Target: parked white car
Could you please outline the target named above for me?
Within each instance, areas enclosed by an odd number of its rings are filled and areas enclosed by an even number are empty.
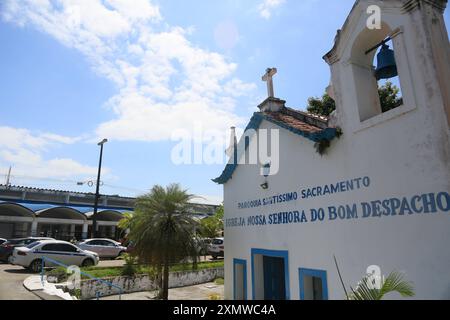
[[[42,261],[44,257],[54,260],[68,266],[72,265],[85,267],[97,265],[99,261],[99,257],[96,253],[81,249],[68,242],[56,240],[44,240],[35,242],[25,247],[18,247],[14,248],[13,255],[9,258],[9,262],[14,265],[19,265],[29,269],[34,272],[40,272],[42,265]],[[44,259],[44,267],[53,267],[57,265]]]
[[[218,256],[224,257],[224,238],[215,238],[211,241],[213,242],[208,246],[208,253],[214,258],[212,259],[217,259]]]
[[[116,258],[128,251],[127,250],[127,247],[122,246],[119,242],[109,239],[87,239],[77,244],[78,247],[84,250],[88,250],[94,252],[98,254],[100,258]]]

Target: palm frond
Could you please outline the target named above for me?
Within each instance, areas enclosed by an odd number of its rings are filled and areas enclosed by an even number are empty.
[[[388,293],[393,292],[397,292],[403,297],[410,297],[414,296],[414,288],[412,283],[404,280],[403,276],[404,275],[400,273],[395,271],[390,273],[383,283],[380,293],[383,296]]]
[[[382,281],[381,288],[374,288],[373,283],[369,283],[373,280],[372,279],[371,275],[367,275],[360,281],[355,289],[351,288],[352,293],[349,298],[351,300],[380,300],[384,298],[386,294],[390,293],[395,292],[399,293],[402,297],[410,297],[414,296],[414,291],[412,283],[404,280],[403,274],[394,271],[390,273],[388,277]]]

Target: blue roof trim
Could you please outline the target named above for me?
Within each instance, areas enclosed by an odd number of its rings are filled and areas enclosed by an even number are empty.
[[[238,161],[243,152],[247,151],[248,146],[247,142],[243,151],[242,148],[236,148],[241,150],[241,154],[237,154],[238,150],[237,151],[235,147],[234,161],[232,163],[228,163],[225,168],[221,176],[217,178],[212,180],[214,182],[218,184],[222,184],[226,183],[230,178],[231,180],[232,175],[237,167]],[[244,133],[250,130],[257,130],[261,124],[264,118],[261,113],[254,113],[251,119],[244,132]],[[240,140],[238,144],[243,143]]]
[[[299,135],[308,139],[314,142],[318,142],[324,140],[332,141],[337,135],[337,128],[326,128],[320,131],[315,133],[311,133],[303,131],[299,129],[294,128],[282,122],[278,121],[267,115],[260,113],[254,113],[251,119],[244,132],[244,133],[251,129],[257,130],[261,124],[263,120],[265,120],[275,124],[295,134]],[[212,180],[214,182],[218,184],[224,184],[230,180],[234,172],[238,165],[237,160],[241,158],[242,153],[246,151],[249,145],[244,141],[246,144],[244,149],[238,148],[236,149],[241,149],[241,153],[237,155],[237,150],[235,150],[234,159],[233,163],[228,163],[225,168],[220,177]],[[238,144],[243,143],[240,140]]]
[[[33,211],[37,211],[47,209],[58,207],[62,207],[71,208],[83,213],[90,212],[94,210],[93,206],[85,205],[78,205],[80,204],[74,205],[57,203],[47,202],[42,202],[26,200],[6,199],[0,198],[0,203],[9,203],[18,204],[28,209]],[[134,211],[134,208],[126,208],[110,207],[99,205],[97,210],[102,211],[109,210],[121,212]]]

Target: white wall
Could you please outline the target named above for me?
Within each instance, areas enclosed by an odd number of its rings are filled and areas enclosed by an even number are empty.
[[[259,186],[265,179],[259,175],[259,166],[240,165],[224,189],[225,219],[293,210],[306,211],[309,219],[309,209],[387,199],[394,197],[409,197],[434,192],[450,191],[450,165],[437,155],[443,150],[449,151],[449,145],[433,144],[433,128],[418,131],[421,117],[420,109],[357,134],[346,134],[339,140],[334,141],[328,155],[321,157],[315,152],[312,142],[284,130],[280,131],[281,155],[280,174],[268,178],[270,188],[264,192]],[[365,273],[369,265],[379,265],[386,274],[394,270],[404,271],[407,278],[415,283],[416,298],[450,298],[450,252],[447,247],[450,242],[450,212],[433,214],[416,214],[409,216],[399,216],[336,221],[311,222],[300,224],[225,228],[226,278],[232,280],[232,258],[247,259],[248,295],[251,299],[251,248],[289,250],[290,294],[292,299],[299,299],[298,267],[327,270],[330,299],[343,299],[344,295],[334,266],[333,255],[338,258],[344,281],[349,285],[355,286]],[[299,191],[304,188],[317,186],[369,175],[372,185],[367,189],[258,208],[241,210],[236,207],[238,202],[263,198],[283,192]],[[232,298],[232,281],[226,281],[226,298]],[[265,121],[260,128],[277,128]],[[410,125],[417,129],[411,133]]]
[[[403,106],[361,122],[359,107],[365,93],[357,90],[359,79],[355,76],[353,63],[359,62],[354,50],[369,46],[371,39],[365,33],[365,6],[371,1],[360,1],[347,22],[334,53],[338,58],[331,62],[332,78],[337,106],[337,114],[334,122],[343,129],[344,135],[338,140],[333,141],[328,153],[322,157],[315,152],[313,142],[285,130],[280,130],[280,170],[278,174],[268,178],[269,190],[261,190],[260,185],[265,179],[259,175],[259,165],[240,165],[224,187],[225,219],[258,215],[268,215],[284,211],[304,210],[310,221],[310,210],[332,206],[357,204],[358,219],[311,222],[296,224],[232,227],[225,228],[225,279],[232,279],[232,258],[247,260],[247,278],[248,298],[252,297],[251,249],[289,250],[290,299],[299,299],[299,283],[298,268],[327,270],[329,299],[345,298],[332,255],[337,257],[345,284],[354,287],[365,274],[368,266],[379,265],[384,276],[395,270],[404,272],[407,280],[413,281],[417,299],[450,299],[450,249],[450,211],[444,212],[362,218],[361,203],[392,198],[411,198],[416,195],[445,192],[450,193],[450,132],[437,70],[446,66],[440,61],[435,61],[432,56],[449,56],[448,43],[443,43],[440,55],[430,49],[431,19],[442,22],[440,11],[426,3],[425,8],[404,13],[399,9],[401,1],[375,2],[389,7],[383,17],[383,23],[391,30],[400,30],[394,41],[404,100]],[[300,190],[366,176],[370,178],[370,187],[348,192],[247,209],[239,209],[237,203],[295,191],[300,194]],[[232,281],[226,281],[225,295],[232,299]],[[280,129],[271,123],[264,121],[261,129]],[[256,291],[260,292],[262,278],[256,282]]]

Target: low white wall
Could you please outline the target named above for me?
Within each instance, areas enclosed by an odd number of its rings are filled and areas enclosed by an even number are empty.
[[[224,278],[224,268],[214,268],[212,269],[205,269],[196,271],[182,272],[171,272],[169,278],[169,288],[175,288],[195,285],[212,281],[217,278]],[[120,287],[124,291],[121,293],[128,293],[148,291],[153,291],[158,289],[156,282],[148,275],[139,275],[134,277],[128,277],[124,276],[109,278],[105,278],[104,280],[109,282],[116,286]],[[81,299],[88,299],[95,298],[98,292],[101,297],[119,294],[118,293],[118,289],[106,285],[95,280],[84,280],[81,284]]]

